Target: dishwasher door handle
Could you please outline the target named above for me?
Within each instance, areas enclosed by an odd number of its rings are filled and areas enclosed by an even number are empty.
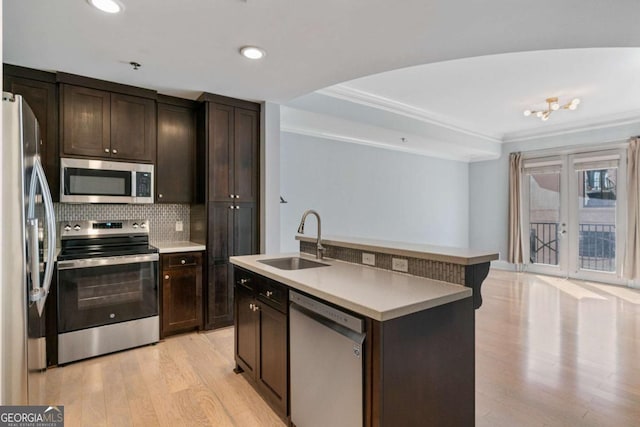
[[[299,312],[319,323],[348,338],[355,343],[362,345],[367,333],[359,333],[343,326],[302,306],[292,301],[290,303],[290,308]]]

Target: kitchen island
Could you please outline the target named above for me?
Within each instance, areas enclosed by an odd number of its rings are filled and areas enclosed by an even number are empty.
[[[269,346],[270,337],[277,337],[280,343],[279,378],[276,384],[289,384],[289,340],[287,322],[279,321],[279,332],[262,330],[262,315],[271,315],[270,300],[275,297],[280,305],[280,319],[289,319],[288,296],[289,290],[294,290],[362,318],[364,323],[362,421],[365,426],[473,425],[475,417],[475,328],[472,291],[469,287],[334,259],[320,260],[326,266],[297,270],[285,270],[265,264],[265,260],[300,256],[305,259],[317,261],[303,252],[298,254],[258,255],[233,257],[229,260],[235,265],[236,295],[236,372],[253,370],[252,377],[259,384],[265,384],[271,374],[264,375],[262,354],[273,354],[274,348]],[[289,400],[276,392],[276,398],[266,397],[267,402],[280,401],[277,411],[286,419],[290,413]],[[255,348],[254,366],[247,366],[242,348]],[[248,345],[243,332],[252,328],[257,332]],[[271,316],[264,319],[266,325],[275,325]],[[255,321],[255,327],[249,322],[251,315]],[[246,285],[256,284],[251,292]],[[273,386],[258,388],[267,389],[273,391]]]
[[[402,260],[406,261],[404,272],[413,275],[464,285],[473,289],[473,300],[474,308],[478,309],[482,305],[481,286],[489,271],[491,261],[498,259],[498,253],[473,249],[389,241],[362,238],[330,236],[321,240],[327,257],[358,264],[364,264],[364,255],[368,255],[372,266],[389,270],[394,270],[394,260]],[[295,239],[300,241],[300,252],[316,254],[316,238],[303,235],[297,235]]]

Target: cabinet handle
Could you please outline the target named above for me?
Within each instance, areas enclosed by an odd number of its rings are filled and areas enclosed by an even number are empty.
[[[234,209],[234,206],[232,205],[228,208],[232,210]]]
[[[181,261],[181,265],[182,263],[184,265],[186,262],[185,258],[184,260],[183,258]]]
[[[273,292],[271,291],[266,291],[266,295],[267,297],[271,297],[273,294]]]
[[[118,150],[117,152],[117,149],[113,149],[112,152],[113,154],[117,154]]]
[[[163,198],[163,194],[158,194],[158,198]]]
[[[169,279],[170,276],[169,275],[165,275],[164,277],[165,279]]]
[[[251,279],[247,279],[243,278],[239,280],[240,284],[245,284],[249,282],[250,280]]]
[[[236,205],[235,208],[236,210],[240,209],[240,207]]]
[[[255,311],[254,309],[254,305],[255,304],[251,303],[249,305],[250,310]]]
[[[235,195],[235,198],[238,199],[241,197],[239,195]]]
[[[260,309],[260,308],[258,305],[254,305],[253,311],[256,312],[254,311],[259,311]]]
[[[232,200],[235,196],[233,194],[230,194],[229,196]]]
[[[104,149],[105,153],[109,153],[110,152],[109,148],[106,148]]]

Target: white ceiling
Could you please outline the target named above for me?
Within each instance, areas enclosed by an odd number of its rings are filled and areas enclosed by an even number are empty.
[[[515,1],[511,0],[405,0],[398,2],[383,0],[190,0],[170,1],[148,0],[123,0],[126,10],[120,15],[107,15],[88,6],[85,0],[4,0],[3,5],[3,62],[48,70],[57,70],[156,89],[163,93],[195,98],[202,90],[240,98],[284,102],[321,88],[375,73],[432,62],[508,52],[589,47],[640,47],[640,32],[637,28],[640,4],[637,0],[562,0]],[[266,49],[267,57],[259,62],[250,62],[237,54],[238,48],[252,43]],[[512,101],[524,104],[537,99],[537,94],[532,93]],[[139,61],[143,67],[137,71],[131,70],[128,61]],[[443,104],[445,114],[453,107]]]
[[[640,119],[640,48],[598,48],[542,51],[502,54],[448,61],[396,70],[358,79],[325,89],[319,93],[406,115],[501,140],[508,140],[530,134],[632,118]],[[558,97],[561,103],[566,103],[577,97],[582,101],[577,111],[561,110],[553,113],[548,121],[544,122],[537,118],[523,116],[525,109],[543,110],[547,108],[545,98]]]
[[[63,71],[153,89],[165,94],[195,98],[203,91],[252,100],[287,104],[282,111],[283,131],[465,161],[472,161],[498,157],[501,143],[600,122],[639,120],[640,32],[636,27],[640,9],[638,0],[537,0],[533,2],[506,0],[402,0],[324,0],[121,0],[126,10],[118,15],[107,15],[89,6],[85,0],[4,0],[3,5],[3,62],[40,69]],[[548,96],[560,96],[562,101],[578,96],[584,101],[576,112],[558,111],[545,123],[521,115],[525,108],[539,108]],[[262,61],[250,61],[237,54],[242,45],[258,45],[268,52]],[[134,72],[128,62],[141,62],[142,67]]]

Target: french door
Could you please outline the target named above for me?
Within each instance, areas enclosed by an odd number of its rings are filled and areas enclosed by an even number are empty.
[[[621,276],[626,230],[626,161],[624,149],[595,153],[569,154],[550,157],[526,159],[523,163],[522,186],[522,205],[525,247],[525,263],[527,271],[560,276],[617,283],[624,283]]]

